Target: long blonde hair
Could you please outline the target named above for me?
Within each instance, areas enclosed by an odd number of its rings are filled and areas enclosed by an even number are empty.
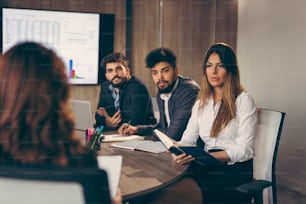
[[[213,94],[213,87],[209,84],[206,73],[206,64],[210,55],[214,53],[218,54],[222,63],[225,67],[227,71],[227,77],[223,87],[223,91],[222,102],[219,110],[213,124],[210,134],[211,137],[216,137],[220,131],[224,129],[229,122],[231,120],[236,117],[236,108],[235,101],[237,97],[244,89],[240,83],[240,79],[236,56],[233,50],[228,44],[224,43],[217,43],[208,48],[204,58],[203,67],[203,73],[201,81],[200,91],[198,95],[198,99],[200,100],[200,108],[204,108],[208,100]]]

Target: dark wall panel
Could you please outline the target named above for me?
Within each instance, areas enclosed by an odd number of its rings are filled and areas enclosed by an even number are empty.
[[[145,64],[144,60],[149,51],[160,46],[171,48],[176,53],[178,62],[182,75],[190,77],[200,83],[202,72],[202,63],[203,57],[207,49],[211,44],[221,41],[229,43],[235,48],[236,44],[237,20],[237,0],[152,0],[148,1],[144,0],[132,0],[130,8],[132,18],[130,22],[132,26],[130,37],[131,45],[129,55],[134,68],[134,74],[143,80],[148,87],[152,95],[155,95],[156,89],[151,78],[149,70],[143,68]]]

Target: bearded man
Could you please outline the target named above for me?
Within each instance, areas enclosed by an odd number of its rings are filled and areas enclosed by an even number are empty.
[[[147,89],[143,83],[132,75],[128,63],[128,58],[121,53],[112,53],[102,58],[101,66],[105,74],[107,80],[101,83],[101,85],[99,101],[95,117],[96,121],[96,125],[103,125],[107,130],[119,128],[121,124],[126,123],[133,125],[156,124],[156,120],[154,116],[151,98]]]
[[[156,97],[159,110],[160,119],[158,125],[141,125],[135,126],[124,124],[119,128],[119,133],[125,135],[137,134],[142,135],[151,135],[154,128],[158,128],[167,135],[178,141],[181,137],[185,129],[191,114],[192,108],[196,100],[199,89],[199,85],[192,79],[183,77],[179,73],[179,67],[176,62],[176,56],[170,48],[158,48],[151,51],[146,58],[146,67],[150,69],[153,80],[159,90]]]

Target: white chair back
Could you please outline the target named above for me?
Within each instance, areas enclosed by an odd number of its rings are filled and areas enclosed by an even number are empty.
[[[66,204],[70,203],[77,204],[90,204],[88,203],[110,204],[111,200],[107,175],[106,171],[99,169],[96,167],[69,167],[63,168],[49,167],[47,168],[35,166],[24,166],[18,165],[12,166],[0,165],[0,203],[11,204],[17,204],[21,203],[26,204]]]
[[[263,199],[265,204],[276,203],[276,190],[275,167],[276,159],[279,141],[282,129],[283,122],[285,113],[280,112],[271,110],[263,109],[258,109],[258,130],[256,138],[255,147],[255,156],[253,162],[254,167],[253,174],[254,179],[272,181],[272,186],[264,190]]]
[[[7,178],[0,178],[0,190],[1,194],[0,199],[0,203],[11,204],[21,204],[19,203],[28,204],[66,204],[70,203],[77,204],[85,204],[85,200],[82,185],[76,182],[54,182],[27,180],[23,179]]]

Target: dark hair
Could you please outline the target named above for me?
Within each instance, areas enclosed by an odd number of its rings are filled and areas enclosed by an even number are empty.
[[[146,60],[146,66],[147,68],[151,68],[155,66],[157,63],[161,62],[165,62],[169,63],[174,69],[177,66],[176,61],[176,56],[172,50],[168,48],[158,48],[153,50],[147,55]]]
[[[124,55],[122,53],[116,52],[115,53],[111,53],[104,57],[102,60],[100,65],[104,72],[105,70],[106,72],[106,64],[110,63],[119,62],[126,68],[130,68],[128,66],[129,62],[128,58]]]
[[[68,103],[69,91],[68,77],[65,72],[65,66],[62,60],[52,50],[48,49],[37,43],[30,42],[26,42],[15,45],[0,57],[0,142],[0,162],[9,162],[25,164],[39,164],[65,166],[69,163],[69,158],[77,154],[85,151],[85,149],[74,133],[74,119]]]

